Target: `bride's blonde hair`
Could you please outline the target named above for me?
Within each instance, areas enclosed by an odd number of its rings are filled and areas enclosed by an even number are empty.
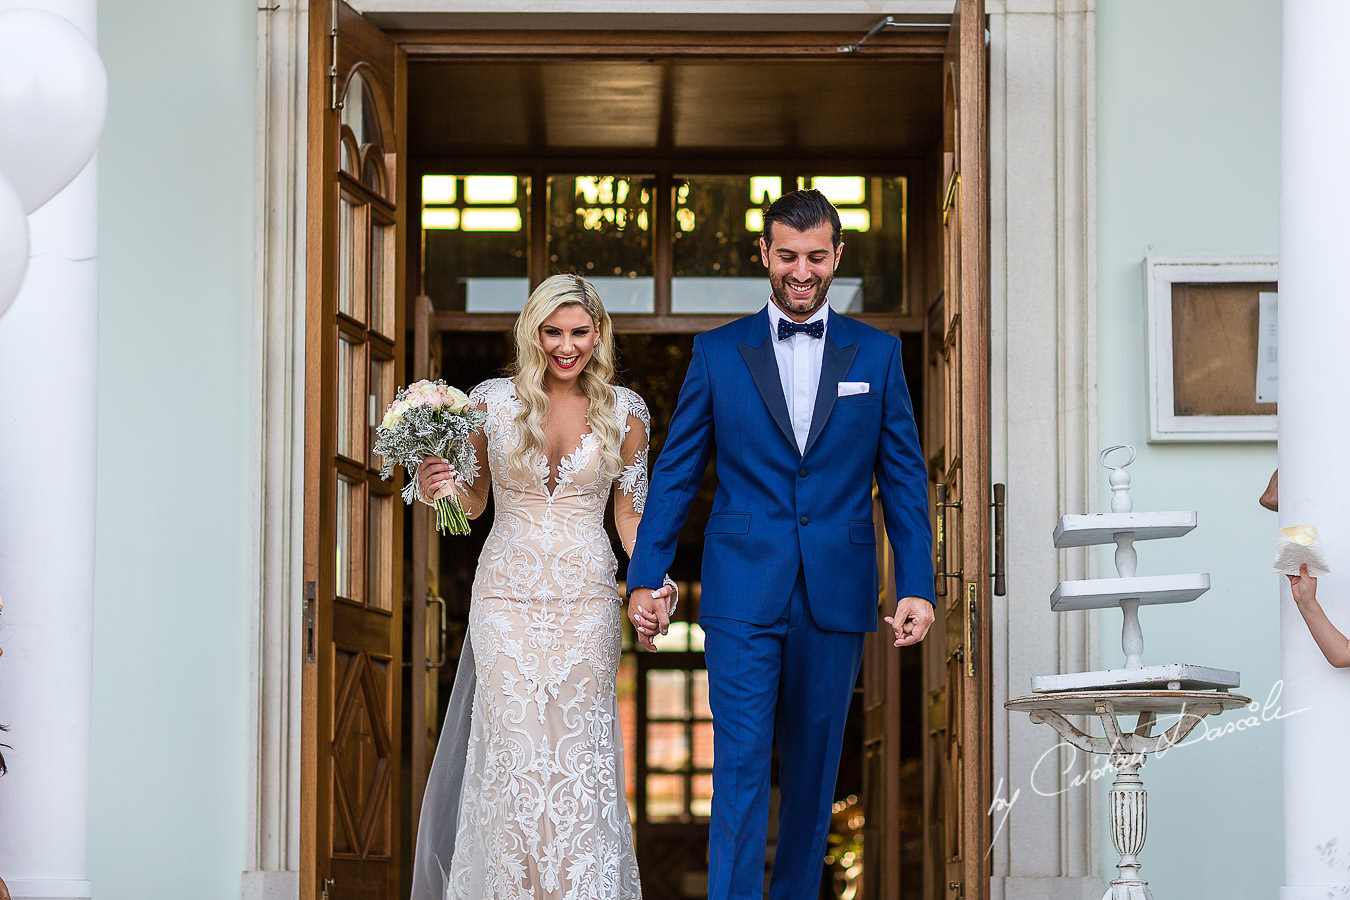
[[[543,386],[548,361],[540,340],[540,327],[557,309],[578,305],[588,314],[598,333],[592,356],[578,377],[579,386],[589,399],[588,417],[591,430],[597,439],[604,470],[614,477],[623,469],[620,453],[622,434],[615,415],[616,397],[612,384],[616,369],[613,331],[610,318],[594,285],[579,275],[555,275],[546,279],[532,292],[517,319],[514,332],[516,356],[511,368],[520,405],[516,420],[519,443],[508,455],[509,468],[517,478],[528,483],[537,477],[536,460],[543,456],[545,444],[544,425],[549,405]]]

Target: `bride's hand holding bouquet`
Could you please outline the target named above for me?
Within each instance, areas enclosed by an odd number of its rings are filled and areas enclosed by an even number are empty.
[[[436,456],[428,456],[416,472],[421,496],[429,502],[452,497],[462,504],[468,499],[460,478],[458,470],[446,459]]]
[[[434,501],[440,534],[469,534],[469,521],[459,501],[456,481],[461,472],[473,477],[477,470],[477,458],[469,437],[486,422],[486,413],[470,404],[464,392],[441,381],[423,380],[410,385],[398,393],[377,429],[374,451],[383,458],[381,477],[388,480],[395,465],[403,465],[410,476],[402,494],[406,503],[422,497]],[[440,477],[419,489],[418,471],[425,461],[432,464],[424,468],[439,471]],[[440,482],[436,491],[428,492],[425,487]]]

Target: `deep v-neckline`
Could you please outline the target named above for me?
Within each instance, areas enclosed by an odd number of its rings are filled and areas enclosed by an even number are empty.
[[[556,467],[552,464],[545,453],[541,453],[545,469],[543,473],[545,492],[550,499],[554,499],[564,484],[562,475],[564,466],[571,462],[570,473],[578,471],[581,465],[582,453],[588,451],[587,440],[593,436],[594,432],[587,418],[588,430],[581,433],[578,443],[572,451],[560,457]],[[571,483],[571,474],[566,482]],[[553,484],[550,488],[550,479]]]
[[[571,462],[570,472],[575,473],[581,469],[583,453],[588,452],[587,441],[595,434],[588,409],[583,418],[586,430],[582,432],[575,447],[569,452],[560,457],[556,466],[552,464],[546,452],[541,450],[538,454],[538,461],[543,465],[539,474],[546,497],[551,501],[555,499],[564,483],[562,475],[564,465]],[[516,390],[514,378],[508,379],[511,389],[510,398],[518,411],[520,402]],[[571,482],[570,474],[566,483]]]

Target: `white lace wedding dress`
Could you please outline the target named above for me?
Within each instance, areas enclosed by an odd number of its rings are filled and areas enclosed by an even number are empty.
[[[623,436],[621,472],[604,471],[595,436],[588,430],[574,451],[561,459],[551,488],[549,463],[540,454],[534,479],[520,480],[509,469],[508,456],[519,440],[514,422],[519,406],[511,379],[493,379],[472,390],[470,399],[486,407],[485,448],[496,510],[473,584],[469,631],[475,680],[452,860],[445,875],[444,897],[456,900],[636,900],[641,894],[631,826],[625,796],[616,689],[623,609],[616,581],[617,562],[604,526],[605,507],[614,484],[616,522],[626,549],[631,549],[647,488],[648,411],[637,393],[616,387],[616,414]],[[477,472],[463,473],[475,500],[486,501],[487,481]]]

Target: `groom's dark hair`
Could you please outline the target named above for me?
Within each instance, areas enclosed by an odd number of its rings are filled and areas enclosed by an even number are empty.
[[[832,231],[832,244],[836,248],[841,244],[841,225],[838,213],[833,204],[817,189],[793,191],[782,195],[765,210],[763,216],[763,239],[766,247],[772,246],[772,230],[774,223],[779,222],[797,231],[806,231],[829,223]]]

